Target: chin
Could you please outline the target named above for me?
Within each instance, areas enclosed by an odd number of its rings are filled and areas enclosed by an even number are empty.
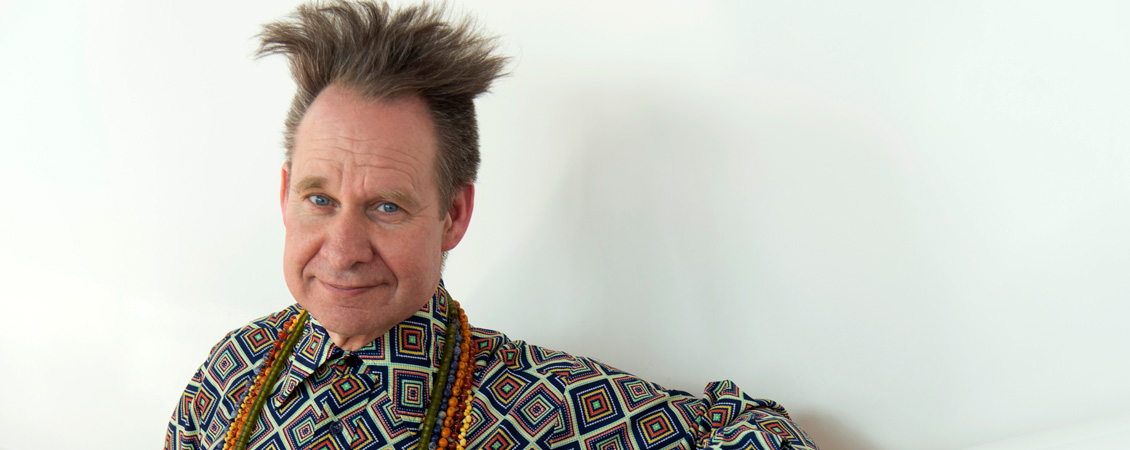
[[[336,305],[331,302],[318,301],[299,302],[319,323],[329,331],[346,336],[352,336],[370,334],[385,326],[380,319],[383,315],[376,311],[360,310],[356,308]]]

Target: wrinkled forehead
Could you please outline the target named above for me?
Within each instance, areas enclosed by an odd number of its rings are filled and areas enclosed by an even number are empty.
[[[376,172],[393,176],[400,174],[416,180],[426,180],[434,184],[438,143],[433,122],[424,101],[418,97],[402,97],[390,100],[366,99],[346,89],[331,86],[316,98],[296,130],[294,151],[290,162],[292,171],[299,172],[313,168],[345,174],[350,173]]]
[[[323,139],[329,137],[336,137],[361,141],[386,142],[435,149],[438,143],[435,125],[425,100],[421,96],[405,95],[389,99],[367,98],[347,88],[332,84],[318,95],[306,111],[296,130],[296,152],[300,146],[299,139]]]

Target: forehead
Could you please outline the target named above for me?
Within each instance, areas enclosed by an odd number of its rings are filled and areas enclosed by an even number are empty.
[[[344,177],[354,173],[378,170],[393,178],[400,176],[409,177],[416,181],[433,181],[434,164],[438,145],[433,123],[424,101],[418,97],[406,97],[390,100],[366,99],[344,88],[332,85],[320,94],[310,106],[296,130],[292,160],[294,175],[301,176],[304,171],[325,171],[338,172]]]

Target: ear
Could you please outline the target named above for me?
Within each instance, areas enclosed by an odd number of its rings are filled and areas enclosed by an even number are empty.
[[[443,235],[442,250],[446,252],[454,248],[461,240],[468,228],[473,209],[474,201],[474,186],[469,184],[460,188],[453,197],[451,205],[444,220],[444,228]]]
[[[287,218],[287,209],[286,205],[288,197],[289,175],[289,163],[283,163],[281,170],[280,204],[284,226],[286,226]]]

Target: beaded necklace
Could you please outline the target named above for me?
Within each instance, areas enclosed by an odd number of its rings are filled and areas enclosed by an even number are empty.
[[[470,327],[463,309],[458,303],[449,297],[450,303],[447,328],[445,335],[453,337],[445,340],[444,351],[441,361],[439,373],[434,382],[428,409],[419,436],[418,450],[430,450],[451,448],[462,450],[466,447],[465,435],[471,419],[470,413],[472,393],[473,368],[470,364],[471,358],[471,345]],[[440,432],[435,433],[435,424],[441,420],[443,426]]]
[[[427,411],[419,432],[418,450],[453,449],[466,450],[466,434],[471,421],[474,367],[472,362],[471,333],[466,314],[459,303],[447,296],[449,302],[448,319],[445,336],[454,337],[445,340],[439,371],[434,378],[433,386]],[[303,310],[296,316],[292,316],[279,332],[266,359],[256,370],[254,379],[226,435],[224,450],[246,450],[254,426],[247,426],[247,419],[258,417],[269,395],[269,389],[276,382],[297,342],[308,316],[307,311]],[[442,429],[435,433],[435,424],[442,419]],[[263,386],[268,387],[268,395],[263,395]]]

